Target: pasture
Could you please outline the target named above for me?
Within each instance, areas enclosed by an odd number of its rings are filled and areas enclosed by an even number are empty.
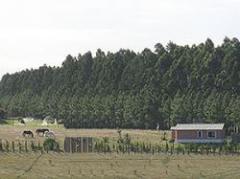
[[[35,121],[27,122],[25,126],[23,125],[19,125],[17,121],[13,120],[7,120],[5,124],[0,125],[0,139],[13,140],[26,140],[26,138],[23,138],[22,133],[25,130],[30,130],[34,132],[34,141],[39,141],[42,143],[45,138],[37,136],[35,132],[37,128],[49,128],[52,132],[53,130],[56,137],[56,139],[60,144],[62,147],[65,136],[66,137],[90,137],[99,138],[108,137],[112,141],[116,141],[118,138],[118,134],[116,129],[66,129],[61,125],[55,125],[41,126],[41,121]],[[127,130],[122,130],[122,135],[125,135],[127,132],[131,137],[132,141],[140,141],[148,143],[157,144],[163,143],[162,139],[164,131],[149,130],[133,130],[129,129]],[[169,138],[170,133],[166,130],[166,137]],[[31,138],[28,140],[32,140]]]
[[[153,178],[159,179],[164,178],[212,178],[240,178],[240,156],[236,155],[203,155],[195,154],[185,155],[181,154],[175,155],[163,154],[148,154],[132,153],[128,154],[106,153],[78,153],[73,154],[50,152],[49,153],[37,151],[38,152],[13,152],[0,152],[0,178],[6,179],[17,178],[77,178],[97,178],[106,179],[117,178],[121,179],[144,178],[148,179]],[[54,132],[56,136],[56,140],[62,145],[65,137],[83,136],[100,138],[105,137],[109,137],[111,141],[117,140],[118,136],[117,130],[107,129],[66,129],[61,125],[51,125],[47,127]],[[30,130],[34,131],[41,127],[40,121],[35,121],[29,122],[24,126],[19,125],[14,121],[9,120],[5,123],[0,125],[0,138],[11,141],[16,140],[27,140],[22,137],[22,130]],[[123,135],[128,133],[133,141],[142,141],[147,143],[158,144],[164,143],[162,139],[164,131],[144,130],[122,130]],[[36,136],[34,132],[34,138],[26,139],[43,142],[44,137]],[[169,138],[169,132],[167,132],[167,138]]]
[[[6,179],[21,178],[32,178],[30,179],[39,178],[80,178],[84,179],[91,178],[109,179],[114,178],[125,179],[144,178],[148,179],[175,178],[185,179],[190,178],[207,178],[211,179],[216,178],[240,178],[240,157],[232,156],[205,156],[199,155],[187,156],[180,155],[174,156],[139,154],[126,154],[122,155],[112,154],[72,154],[56,153],[42,154],[38,153],[20,154],[12,154],[0,154],[0,178]]]

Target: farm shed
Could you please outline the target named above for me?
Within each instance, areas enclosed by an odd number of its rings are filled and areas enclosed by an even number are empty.
[[[171,127],[172,135],[172,139],[174,139],[175,143],[223,143],[224,141],[225,132],[224,129],[224,125],[223,123],[219,123],[217,124],[178,124],[176,125],[177,126]]]

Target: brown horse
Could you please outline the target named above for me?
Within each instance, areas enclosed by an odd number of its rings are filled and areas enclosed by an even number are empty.
[[[22,133],[23,137],[32,137],[33,139],[34,136],[32,131],[28,130],[24,131],[23,130],[23,135]]]
[[[37,129],[36,132],[39,137],[41,133],[42,135],[43,136],[45,132],[49,132],[49,129]]]

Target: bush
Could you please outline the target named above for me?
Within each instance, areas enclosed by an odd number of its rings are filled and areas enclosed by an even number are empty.
[[[59,151],[59,143],[54,140],[56,139],[54,139],[49,138],[45,140],[43,144],[43,146],[44,150],[48,152],[49,151]]]
[[[168,140],[166,138],[166,132],[164,132],[163,137],[161,139],[164,141]]]
[[[182,153],[180,152],[184,153],[184,147],[181,145],[177,145],[176,150],[177,154]]]
[[[165,152],[167,153],[169,149],[168,143],[166,142],[165,150],[167,150]]]
[[[170,139],[169,142],[170,143],[174,143],[176,141],[174,139]]]

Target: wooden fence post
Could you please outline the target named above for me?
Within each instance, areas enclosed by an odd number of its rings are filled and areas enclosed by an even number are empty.
[[[21,154],[22,148],[22,146],[20,141],[18,141],[19,154],[20,152]]]
[[[12,143],[12,152],[15,152],[15,144],[13,140]]]
[[[25,152],[28,152],[28,147],[26,139],[24,143],[25,147]]]
[[[10,141],[6,140],[5,145],[6,152],[9,152],[9,142]]]
[[[2,138],[1,140],[0,138],[0,150],[2,153],[3,149]]]

